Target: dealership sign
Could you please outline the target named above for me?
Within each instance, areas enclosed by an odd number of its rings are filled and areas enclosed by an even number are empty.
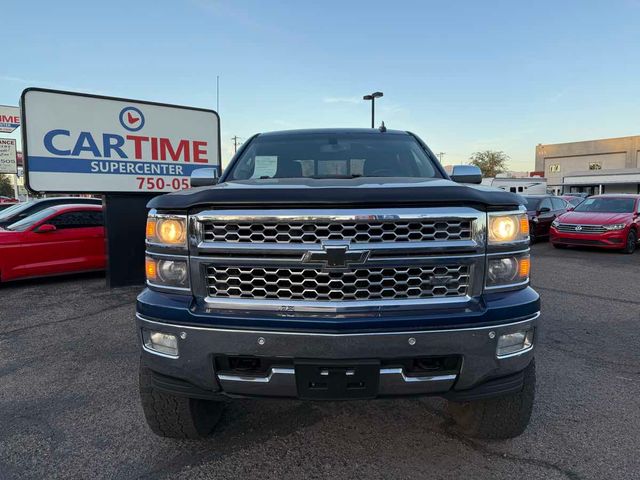
[[[7,138],[0,138],[0,174],[17,174],[17,159],[16,140]]]
[[[220,169],[220,148],[219,119],[216,111],[100,96],[31,88],[24,91],[21,98],[24,160],[27,184],[31,190],[42,192],[76,192],[99,193],[132,192],[169,192],[189,187],[189,176],[193,170],[206,167]]]
[[[10,133],[20,126],[20,116],[19,109],[16,107],[0,105],[0,132],[5,133]]]

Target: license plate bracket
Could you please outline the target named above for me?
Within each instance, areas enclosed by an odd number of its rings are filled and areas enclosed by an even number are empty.
[[[378,395],[380,371],[380,360],[296,360],[294,363],[298,397],[302,399],[315,400],[345,400],[374,398]]]

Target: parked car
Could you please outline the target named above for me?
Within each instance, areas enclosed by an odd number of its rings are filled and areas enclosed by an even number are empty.
[[[48,276],[87,271],[101,270],[105,269],[105,248],[102,206],[74,204],[49,207],[0,230],[0,282],[24,278]]]
[[[564,214],[573,206],[563,199],[557,196],[549,195],[525,195],[527,214],[529,221],[529,235],[532,243],[535,243],[539,239],[548,237],[551,224],[557,216]]]
[[[9,197],[4,196],[0,196],[0,211],[1,211],[14,205],[18,203],[19,202],[17,199]]]
[[[561,198],[570,204],[575,208],[578,205],[583,202],[586,197],[579,196],[571,194],[566,194],[559,197]]]
[[[618,249],[626,253],[633,253],[636,249],[640,232],[640,195],[619,194],[615,195],[600,195],[587,198],[572,211],[561,216],[553,222],[550,232],[551,243],[556,247],[561,248],[572,245],[582,246],[586,245],[612,249]]]
[[[583,199],[584,199],[590,196],[589,195],[587,192],[570,192],[562,194],[575,197],[579,197]]]
[[[66,197],[52,197],[50,198],[38,199],[23,203],[16,204],[0,212],[0,228],[3,228],[25,218],[26,218],[42,210],[55,205],[72,204],[81,204],[102,205],[102,200],[98,198]]]

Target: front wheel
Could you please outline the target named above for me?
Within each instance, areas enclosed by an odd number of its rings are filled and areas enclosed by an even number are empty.
[[[152,384],[152,371],[140,364],[139,369],[139,385],[141,402],[146,420],[151,430],[160,437],[188,439],[202,438],[210,434],[220,418],[224,407],[223,403],[172,395],[158,390]]]
[[[637,246],[637,241],[638,241],[636,232],[634,229],[630,229],[629,233],[628,233],[626,242],[625,247],[623,250],[624,253],[629,254],[633,254]]]
[[[535,363],[533,359],[524,372],[524,379],[523,388],[520,392],[490,399],[466,402],[448,402],[448,410],[462,432],[471,437],[486,439],[506,439],[516,437],[524,432],[529,422],[534,402],[536,377],[535,372]]]

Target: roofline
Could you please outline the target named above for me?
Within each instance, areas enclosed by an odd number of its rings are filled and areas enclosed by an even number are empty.
[[[401,135],[409,135],[408,131],[398,130],[387,130],[383,132],[376,128],[311,128],[309,129],[297,129],[262,132],[257,135],[259,136],[297,135],[330,134],[377,134],[382,135],[386,134]]]

